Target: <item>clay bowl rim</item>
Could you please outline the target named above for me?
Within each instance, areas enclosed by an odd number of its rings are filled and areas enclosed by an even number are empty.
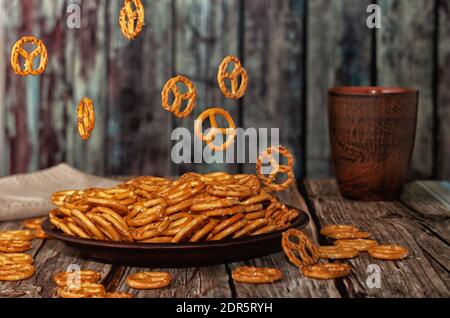
[[[349,96],[379,97],[382,96],[392,96],[406,94],[418,94],[419,92],[418,90],[409,88],[380,86],[343,86],[339,87],[331,87],[328,91],[330,95]]]

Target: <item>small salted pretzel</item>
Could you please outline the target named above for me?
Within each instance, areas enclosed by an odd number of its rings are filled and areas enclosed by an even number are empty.
[[[57,274],[53,277],[53,280],[56,285],[60,287],[64,287],[68,286],[71,287],[75,287],[70,285],[89,283],[97,283],[101,278],[101,274],[97,272],[89,270],[82,270],[78,272],[61,272]]]
[[[129,293],[125,292],[110,292],[106,293],[106,298],[113,298],[117,299],[126,298],[133,298],[133,295]]]
[[[23,252],[32,249],[32,245],[30,241],[20,241],[16,240],[12,241],[6,241],[0,240],[0,252],[5,253],[12,253]]]
[[[51,239],[51,237],[42,229],[37,229],[39,230],[35,230],[35,237],[38,239]]]
[[[35,268],[34,266],[30,264],[25,264],[18,263],[14,264],[10,264],[0,265],[0,281],[18,281],[27,279],[33,276],[35,272]]]
[[[244,218],[244,214],[240,213],[241,214],[237,214],[231,217],[226,219],[216,226],[213,230],[208,237],[208,240],[212,238],[217,234],[226,229],[229,227],[233,226],[236,223],[240,221]]]
[[[352,247],[334,246],[320,246],[319,249],[319,257],[323,259],[350,259],[355,257],[358,256],[359,252],[358,250]]]
[[[257,236],[269,233],[271,233],[277,230],[278,229],[276,225],[270,224],[268,225],[263,227],[251,234],[251,236]]]
[[[156,237],[160,235],[169,227],[171,222],[169,218],[166,217],[166,218],[161,221],[155,223],[151,223],[142,227],[136,229],[131,233],[133,237],[136,241],[141,241],[149,239]]]
[[[396,245],[382,245],[380,246],[374,246],[369,248],[368,251],[369,255],[374,258],[384,260],[401,260],[407,257],[409,253],[407,249],[403,247]]]
[[[195,122],[195,133],[200,140],[206,142],[210,149],[214,151],[225,151],[230,146],[234,143],[235,138],[236,134],[236,126],[231,116],[228,112],[221,108],[212,108],[207,110],[200,115]],[[228,123],[229,127],[227,128],[218,128],[216,116],[218,115],[222,116]],[[204,135],[203,130],[203,123],[208,117],[210,121],[211,128],[208,134]],[[221,145],[215,145],[214,141],[219,133],[223,136],[226,136],[226,141]]]
[[[338,240],[334,241],[334,245],[344,247],[351,247],[356,249],[361,252],[366,251],[370,248],[378,245],[378,244],[375,240],[363,239],[341,239],[343,240]]]
[[[207,186],[206,191],[210,194],[214,196],[221,197],[231,197],[246,198],[257,195],[260,190],[260,184],[257,176],[249,175],[242,178],[236,180],[236,184],[212,184]]]
[[[320,229],[320,234],[327,236],[331,233],[342,232],[356,232],[360,230],[356,227],[352,225],[341,225],[335,224],[331,225],[326,225]]]
[[[205,216],[197,216],[180,230],[173,238],[171,242],[172,243],[178,243],[182,241],[186,238],[190,236],[195,230],[201,226],[207,221],[207,217]]]
[[[244,201],[242,201],[238,204],[243,205],[251,205],[265,202],[269,202],[272,198],[273,197],[264,191],[262,189],[259,194],[250,198],[249,198]]]
[[[248,78],[247,71],[243,67],[240,60],[235,56],[227,56],[222,62],[219,67],[217,78],[219,86],[222,92],[226,98],[233,99],[240,99],[245,95],[248,83]],[[234,63],[234,68],[231,73],[227,71],[230,63]],[[227,87],[225,80],[230,80],[231,84],[231,92]],[[239,86],[239,78],[241,78],[241,82]]]
[[[105,298],[106,296],[105,288],[103,285],[95,283],[89,283],[85,282],[87,283],[82,283],[78,286],[69,286],[59,287],[57,293],[60,298]]]
[[[93,103],[91,99],[84,97],[80,102],[78,106],[77,113],[77,122],[78,130],[79,134],[83,140],[89,139],[90,135],[93,130],[95,126],[95,113]]]
[[[17,75],[24,76],[31,75],[35,76],[43,73],[48,63],[48,55],[46,47],[42,41],[32,36],[28,36],[22,38],[16,42],[12,49],[11,56],[11,64],[14,71]],[[36,49],[31,53],[27,52],[24,48],[24,44],[31,43],[35,45]],[[34,70],[34,60],[40,55],[40,63],[38,68]],[[25,61],[24,69],[22,71],[19,60],[21,56]]]
[[[92,235],[95,239],[100,240],[105,240],[105,236],[102,232],[86,215],[81,212],[77,210],[73,210],[72,213],[72,217],[78,225],[82,227],[83,230],[87,233]]]
[[[227,208],[233,207],[237,205],[240,199],[231,197],[227,198],[221,198],[213,197],[209,196],[211,197],[207,199],[203,199],[197,198],[193,200],[193,204],[191,207],[191,211],[194,212],[201,212]]]
[[[218,222],[217,220],[211,220],[199,230],[191,237],[190,242],[197,242],[204,238],[205,237],[217,226]]]
[[[311,278],[320,279],[334,279],[343,277],[347,276],[350,272],[351,268],[348,264],[328,263],[324,263],[320,264],[303,268],[302,271],[303,275]]]
[[[247,225],[249,221],[245,219],[241,219],[223,230],[208,240],[215,241],[222,240],[231,236],[243,228]]]
[[[184,118],[189,116],[193,110],[196,105],[197,92],[192,82],[187,78],[183,76],[176,76],[168,81],[165,85],[163,89],[161,94],[162,98],[162,104],[164,109],[172,113],[176,116],[180,118]],[[183,84],[187,88],[187,92],[183,93],[180,92],[179,84]],[[186,107],[182,112],[181,109],[182,105],[184,101],[189,101]],[[170,104],[169,99],[171,93],[174,97],[174,100],[172,104]]]
[[[366,239],[370,237],[370,233],[362,231],[356,231],[350,230],[352,231],[341,231],[331,232],[326,235],[329,238],[338,240],[339,239]]]
[[[143,6],[140,0],[124,0],[124,4],[120,12],[119,23],[122,32],[125,37],[130,40],[135,39],[139,35],[142,30],[144,24],[145,18],[145,11]],[[135,10],[131,7],[133,3]]]
[[[257,161],[256,168],[257,174],[259,178],[268,189],[274,191],[282,191],[287,189],[292,183],[294,178],[293,167],[293,158],[290,152],[285,148],[281,146],[277,147],[273,147],[269,148],[262,152]],[[271,168],[272,170],[268,176],[264,175],[262,171],[262,166],[266,159],[270,162]],[[287,165],[280,165],[272,154],[277,153],[287,158]],[[278,174],[287,174],[287,180],[280,184],[276,184],[275,182]]]
[[[139,272],[129,276],[126,281],[127,284],[130,288],[143,290],[150,289],[156,289],[163,288],[167,286],[171,283],[172,278],[170,274],[166,272]]]
[[[302,232],[298,230],[294,229],[290,229],[282,234],[282,247],[288,259],[295,265],[300,268],[307,266],[315,265],[318,261],[319,257],[319,253],[318,249],[314,243]]]
[[[2,265],[15,264],[33,264],[33,258],[32,256],[28,254],[18,253],[1,253],[0,256],[0,266]]]
[[[265,218],[260,218],[262,219],[258,219],[251,221],[249,221],[247,225],[236,233],[234,234],[233,238],[239,238],[249,234],[268,224],[269,222],[269,220]]]
[[[33,231],[29,230],[13,230],[9,231],[6,231],[0,232],[0,241],[31,241],[36,238],[35,237],[35,233]]]
[[[261,268],[255,267],[243,266],[237,268],[233,270],[232,275],[233,280],[237,282],[243,283],[258,284],[269,283],[273,283],[283,278],[283,274],[280,270],[273,268]]]
[[[33,219],[26,220],[23,222],[23,226],[28,229],[34,230],[38,230],[41,229],[41,224],[43,223],[44,219],[45,218],[37,218]]]

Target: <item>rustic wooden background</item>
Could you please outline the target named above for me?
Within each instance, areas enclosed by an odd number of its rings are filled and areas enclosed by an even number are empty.
[[[144,0],[146,11],[146,26],[140,37],[132,42],[125,40],[118,27],[118,16],[122,0],[0,0],[0,175],[37,170],[65,161],[85,171],[103,175],[174,174],[191,169],[205,170],[205,166],[173,165],[169,159],[171,149],[170,134],[174,126],[192,127],[192,120],[176,120],[161,108],[160,91],[166,80],[178,72],[191,77],[197,85],[200,106],[194,111],[197,116],[205,107],[222,106],[231,112],[242,127],[280,127],[281,142],[295,153],[297,177],[328,177],[332,175],[329,140],[327,134],[327,88],[334,85],[397,85],[417,88],[421,92],[419,124],[412,173],[413,178],[450,179],[450,44],[450,3],[445,0],[281,0]],[[45,41],[51,59],[45,73],[39,77],[20,78],[14,75],[9,65],[10,50],[16,39],[31,33]],[[241,57],[250,75],[250,83],[247,96],[238,102],[224,100],[216,84],[215,77],[217,66],[226,54],[235,54]],[[87,143],[82,142],[76,132],[76,105],[84,95],[93,98],[96,106],[97,122],[95,133]],[[82,10],[82,29],[69,29],[66,25],[66,9],[69,3],[80,3]],[[382,30],[366,28],[367,5],[377,2],[382,9]],[[253,166],[215,166],[211,168],[249,171]]]

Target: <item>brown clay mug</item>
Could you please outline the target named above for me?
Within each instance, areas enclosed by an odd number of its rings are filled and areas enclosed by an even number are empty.
[[[341,194],[348,199],[367,201],[390,201],[399,199],[407,179],[414,147],[417,120],[419,92],[414,90],[401,88],[369,87],[337,87],[329,89],[329,126],[333,161],[335,173]]]

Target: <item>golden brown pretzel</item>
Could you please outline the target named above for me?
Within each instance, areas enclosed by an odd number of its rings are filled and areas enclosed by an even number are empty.
[[[62,298],[102,298],[106,297],[105,289],[103,285],[95,283],[89,283],[81,283],[80,286],[66,286],[58,288],[58,296]]]
[[[169,285],[172,279],[171,275],[166,272],[138,272],[128,277],[126,283],[130,288],[139,289],[154,289],[163,288]]]
[[[32,249],[32,244],[28,241],[15,241],[17,240],[11,241],[4,241],[0,240],[0,252],[11,253],[23,252]]]
[[[1,265],[14,264],[33,264],[33,258],[32,256],[28,254],[18,253],[0,253],[0,267]]]
[[[350,259],[355,257],[358,256],[359,252],[358,250],[352,247],[336,246],[320,246],[319,249],[319,257],[323,259]]]
[[[84,97],[80,102],[78,106],[77,112],[78,126],[78,130],[79,134],[83,140],[89,139],[90,135],[93,130],[95,126],[95,113],[93,103],[91,99]]]
[[[88,270],[82,270],[78,272],[60,272],[53,276],[53,280],[56,285],[60,287],[65,287],[74,283],[97,283],[101,278],[100,273],[94,271]],[[80,275],[77,278],[76,275]],[[74,287],[73,285],[68,287]]]
[[[35,233],[33,231],[29,230],[9,230],[11,231],[6,231],[0,232],[0,241],[31,241],[36,238],[35,237]]]
[[[294,229],[290,229],[282,234],[282,247],[286,255],[291,262],[295,265],[300,268],[313,265],[317,263],[319,258],[319,253],[318,249],[314,243],[302,232],[298,230]],[[297,242],[290,239],[294,238]]]
[[[48,55],[46,47],[42,41],[32,36],[28,36],[22,38],[16,42],[12,49],[11,56],[11,64],[14,71],[17,75],[24,76],[31,75],[35,76],[43,73],[48,63]],[[23,47],[28,43],[32,43],[37,47],[32,53],[28,53]],[[40,55],[40,62],[39,67],[35,70],[33,69],[34,61]],[[23,71],[20,65],[20,57],[25,58],[25,63]]]
[[[232,275],[233,280],[238,282],[245,283],[259,284],[264,283],[273,283],[281,279],[284,276],[280,270],[273,268],[261,268],[245,266],[237,268],[233,270]]]
[[[183,76],[176,76],[168,81],[165,85],[163,89],[161,94],[162,98],[162,104],[164,109],[172,113],[176,116],[182,118],[188,117],[191,113],[196,105],[197,92],[192,82],[187,78]],[[177,85],[181,83],[184,84],[188,91],[184,93],[180,93],[180,89]],[[186,107],[182,112],[180,109],[184,101],[189,101]],[[170,105],[169,98],[171,92],[174,97],[174,101]]]
[[[360,230],[356,227],[352,225],[346,225],[334,224],[332,225],[327,225],[321,228],[320,233],[325,236],[327,236],[331,233],[342,232],[356,232]]]
[[[231,197],[246,198],[257,195],[260,189],[260,184],[258,178],[255,176],[249,176],[244,179],[236,180],[238,184],[211,184],[206,187],[206,191],[210,194],[214,196],[221,197]]]
[[[133,295],[129,293],[125,292],[110,292],[106,293],[106,298],[114,298],[118,299],[125,298],[133,298]]]
[[[29,264],[23,264],[17,263],[15,264],[7,264],[1,265],[0,263],[0,281],[18,281],[27,279],[34,275],[35,271],[35,267],[33,265]]]
[[[145,18],[145,11],[143,6],[140,0],[124,0],[124,4],[120,12],[119,23],[122,32],[125,37],[130,40],[135,39],[139,35],[142,30],[144,24]],[[132,7],[133,3],[135,7],[134,11]]]
[[[226,150],[229,146],[233,144],[236,134],[236,126],[232,118],[228,112],[221,108],[212,108],[207,110],[200,115],[195,122],[195,133],[199,139],[206,142],[210,149],[214,151],[222,151]],[[225,119],[228,123],[229,127],[227,128],[218,128],[216,116],[219,115]],[[210,121],[211,128],[208,134],[204,135],[203,130],[203,123],[208,117]],[[226,141],[221,145],[215,145],[214,141],[219,133],[223,136],[226,136]]]
[[[375,240],[361,239],[341,239],[343,240],[338,240],[334,241],[335,246],[352,247],[360,251],[368,251],[368,249],[374,246],[377,246],[378,244]]]
[[[302,269],[302,273],[306,276],[311,278],[320,279],[333,279],[342,277],[347,276],[350,272],[351,268],[348,264],[327,263],[322,264],[318,264],[311,266],[306,267]]]
[[[259,178],[268,189],[275,191],[279,191],[286,190],[292,183],[294,178],[293,167],[293,158],[290,152],[285,148],[281,146],[277,147],[271,147],[265,150],[259,157],[257,161],[256,168],[257,174]],[[271,165],[272,170],[268,176],[265,176],[262,171],[262,166],[266,158],[268,159]],[[281,165],[277,162],[273,156],[273,153],[278,153],[288,159],[287,165]],[[280,184],[276,184],[275,182],[278,174],[287,174],[287,180]]]
[[[30,219],[23,221],[23,226],[28,229],[34,230],[38,230],[42,229],[41,226],[44,220],[44,218],[33,218],[35,219]]]
[[[368,251],[369,255],[374,258],[384,260],[400,260],[405,258],[409,255],[408,249],[405,248],[397,245],[382,245],[380,246],[374,246],[369,248]]]
[[[219,67],[217,78],[219,86],[221,90],[225,97],[232,99],[238,99],[244,96],[247,88],[248,82],[248,78],[247,71],[243,68],[240,60],[235,56],[227,56],[221,63]],[[227,69],[230,63],[234,63],[234,68],[231,73],[227,71]],[[231,84],[231,91],[228,90],[225,80],[230,80]],[[239,86],[239,78],[241,78],[241,82]]]

